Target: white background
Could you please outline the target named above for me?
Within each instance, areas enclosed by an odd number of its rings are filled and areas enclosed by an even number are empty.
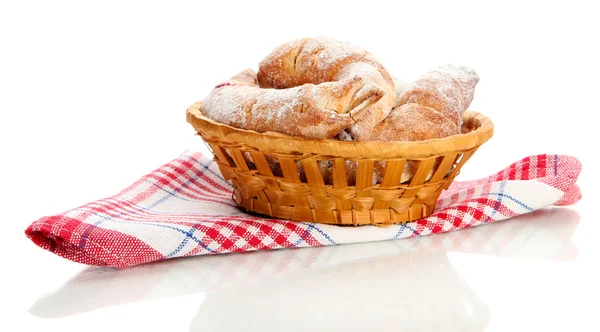
[[[593,303],[597,301],[598,219],[592,208],[598,197],[596,186],[600,74],[598,44],[600,27],[594,2],[512,1],[497,2],[457,1],[452,2],[398,1],[327,2],[322,0],[293,2],[168,1],[4,1],[0,3],[0,205],[2,209],[2,286],[0,330],[192,330],[211,330],[198,312],[211,312],[213,326],[224,321],[239,327],[259,314],[251,300],[278,303],[279,313],[268,320],[265,330],[281,330],[291,315],[299,315],[315,300],[293,287],[297,282],[305,287],[326,277],[279,279],[280,294],[270,293],[267,286],[220,293],[203,292],[201,287],[190,286],[177,297],[169,295],[176,283],[170,274],[186,274],[194,285],[194,274],[183,263],[157,267],[164,274],[163,285],[147,291],[153,296],[121,305],[113,299],[87,313],[68,313],[59,318],[44,319],[49,307],[71,305],[77,307],[83,297],[95,304],[109,287],[128,287],[137,280],[126,273],[79,295],[67,296],[28,311],[46,295],[64,285],[84,267],[38,249],[22,233],[33,220],[112,194],[188,148],[202,149],[201,141],[185,121],[185,107],[203,98],[215,84],[248,67],[255,69],[261,58],[282,42],[305,36],[327,36],[357,44],[372,52],[394,76],[409,81],[437,65],[451,63],[474,67],[481,77],[471,109],[487,114],[496,124],[495,136],[463,167],[462,179],[482,177],[530,154],[547,153],[568,154],[578,157],[585,167],[579,181],[585,198],[566,213],[550,214],[553,230],[565,236],[546,241],[544,223],[533,223],[534,242],[526,237],[523,245],[539,254],[524,260],[491,255],[442,251],[462,280],[478,293],[489,313],[489,322],[467,329],[496,331],[559,330],[590,331],[599,329]],[[393,301],[384,305],[357,292],[355,298],[330,307],[322,316],[307,315],[302,321],[315,329],[348,326],[363,330],[386,317],[399,317],[383,324],[394,331],[411,321],[417,331],[421,321],[445,321],[437,316],[401,317]],[[404,294],[401,287],[425,287],[431,275],[415,268],[406,270],[424,274],[404,286],[392,269],[368,263],[380,259],[375,253],[353,267],[352,272],[373,271],[390,277],[383,280],[392,293]],[[340,296],[340,288],[352,294],[358,281],[344,278],[347,269],[336,267],[340,274],[338,282],[314,288]],[[568,244],[575,247],[575,257],[566,261],[549,260],[544,254]],[[344,305],[378,307],[378,313],[345,316]],[[353,258],[353,249],[336,249],[340,260]],[[445,288],[428,295],[447,298],[453,289]],[[389,257],[389,267],[399,263],[394,259],[407,253],[403,251]],[[208,297],[240,305],[215,305]],[[361,250],[376,252],[376,246],[362,245]],[[572,221],[563,231],[560,221],[566,218]],[[416,263],[431,264],[426,255]],[[413,299],[427,311],[426,301]],[[236,264],[232,258],[223,259],[224,264]],[[281,309],[294,302],[287,313]]]

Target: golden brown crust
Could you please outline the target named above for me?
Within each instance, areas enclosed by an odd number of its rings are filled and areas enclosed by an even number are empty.
[[[478,75],[471,68],[446,65],[424,74],[416,81],[408,85],[397,98],[396,105],[387,118],[375,127],[371,140],[392,141],[404,141],[425,140],[459,134],[462,121],[462,115],[472,101],[475,87],[479,80]]]
[[[234,127],[261,132],[277,132],[289,135],[320,139],[332,138],[339,132],[353,124],[365,114],[369,107],[382,98],[383,92],[377,88],[366,89],[363,79],[359,77],[353,77],[339,82],[327,82],[319,85],[309,84],[287,89],[262,89],[258,87],[256,77],[253,71],[248,69],[220,84],[204,99],[202,106],[202,113],[209,118]]]
[[[256,87],[258,86],[257,78],[255,72],[251,69],[247,69],[235,75],[230,79],[216,86],[216,88],[227,85],[238,85]]]
[[[389,116],[376,127],[371,138],[372,140],[391,141],[420,141],[460,134],[460,128],[456,120],[452,119],[432,108],[414,103],[409,103],[393,109]],[[405,166],[400,182],[403,183],[410,181],[416,172],[418,166],[418,162],[408,161]],[[385,163],[380,162],[376,162],[374,166],[375,182],[380,182],[383,178],[386,168]],[[429,179],[433,174],[434,167],[428,176]]]
[[[461,133],[462,115],[472,101],[475,87],[479,80],[477,74],[471,69],[464,67],[457,67],[448,65],[427,73],[422,76],[416,81],[406,86],[398,97],[396,104],[386,119],[375,127],[371,140],[388,141],[420,141],[456,135]],[[410,161],[406,163],[401,182],[407,182],[413,177],[418,167],[418,162]],[[385,171],[385,164],[376,162],[375,167],[376,181],[381,179]],[[432,175],[434,167],[428,177]]]
[[[306,84],[322,84],[326,82],[332,82],[350,80],[360,77],[364,85],[363,91],[376,90],[384,92],[382,97],[368,108],[365,115],[348,129],[354,138],[358,140],[368,140],[375,125],[385,118],[394,104],[396,98],[393,79],[385,69],[371,54],[356,46],[326,38],[306,38],[293,41],[282,45],[277,48],[261,61],[257,75],[260,87],[281,89],[290,88]]]
[[[290,88],[309,83],[316,84],[338,80],[338,74],[347,64],[355,62],[367,57],[368,53],[360,48],[350,44],[324,38],[304,38],[282,44],[275,49],[260,62],[257,77],[261,87],[270,87],[278,89]]]
[[[452,119],[445,115],[430,107],[420,105],[416,103],[408,103],[393,109],[386,119],[376,126],[370,140],[377,141],[421,141],[436,138],[440,138],[461,133],[457,122],[456,119]]]
[[[469,106],[473,98],[475,87],[479,81],[479,77],[474,70],[461,66],[446,65],[424,74],[416,81],[408,85],[400,95],[396,102],[395,108],[404,104],[411,103],[415,103],[432,108],[456,122],[459,127],[461,123],[462,114]]]

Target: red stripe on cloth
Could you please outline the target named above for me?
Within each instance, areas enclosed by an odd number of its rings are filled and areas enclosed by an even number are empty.
[[[228,196],[223,193],[215,191],[209,187],[198,182],[193,178],[185,179],[190,183],[185,183],[180,177],[168,172],[161,171],[149,175],[148,178],[156,180],[161,185],[165,188],[168,188],[175,191],[185,197],[193,199],[198,199],[204,197],[222,198]],[[193,186],[200,188],[196,190]],[[161,176],[161,174],[168,177],[168,178]]]
[[[164,212],[160,213],[149,209],[145,209],[126,200],[119,200],[116,198],[111,198],[100,201],[94,203],[102,206],[105,202],[116,201],[110,208],[116,213],[112,216],[118,215],[120,219],[128,221],[151,222],[164,222],[188,226],[192,226],[201,221],[207,220],[207,218],[216,218],[213,214],[208,214],[177,213],[173,212],[166,213]],[[237,206],[231,200],[227,202],[205,199],[203,202],[207,201],[229,206]],[[104,209],[106,208],[98,207],[98,209]],[[91,207],[96,205],[87,205]]]
[[[222,253],[284,248],[295,248],[303,242],[310,246],[323,246],[310,232],[310,228],[298,223],[286,221],[263,219],[259,217],[245,217],[233,216],[231,217],[222,217],[218,220],[213,222],[203,222],[191,226],[197,228],[204,236],[197,247],[191,250],[186,256],[210,252],[202,246],[210,246],[215,252]],[[297,235],[299,239],[293,241],[291,236],[293,233]],[[231,233],[226,239],[223,235],[222,232]],[[283,229],[279,232],[274,226],[278,226]]]
[[[515,179],[516,169],[518,167],[522,167],[522,165],[515,164],[510,167],[510,168],[506,179],[509,180]]]
[[[499,213],[504,216],[511,217],[518,214],[505,205],[495,199],[481,198],[473,199],[462,201],[460,205],[445,208],[425,219],[418,220],[416,223],[415,235],[420,235],[423,231],[428,230],[433,234],[444,232],[449,230],[443,230],[444,223],[450,222],[453,226],[450,230],[469,227],[480,222],[487,222],[490,217],[484,212],[486,207],[490,207],[494,213]],[[465,215],[469,215],[468,223],[465,219]]]
[[[180,160],[179,162],[184,166],[195,170],[195,173],[200,175],[202,179],[215,188],[223,192],[232,191],[231,187],[227,187],[205,175],[205,170],[196,167],[197,164],[202,164],[197,160],[194,161],[197,163],[191,163],[190,161],[186,160]]]
[[[206,191],[191,190],[190,186],[188,185],[174,186],[174,184],[168,180],[157,176],[153,175],[148,178],[152,178],[157,181],[156,185],[161,185],[161,188],[168,191],[180,196],[180,197],[198,201],[207,201],[230,205],[225,202],[231,202],[231,190],[227,195],[221,194],[212,194],[208,189],[208,187],[202,186],[200,188]],[[190,195],[190,190],[192,193]],[[185,189],[189,191],[183,190]],[[151,196],[145,197],[147,198]]]
[[[551,158],[552,162],[547,165],[548,170],[548,174],[538,180],[545,183],[565,192],[569,192],[575,184],[582,168],[581,162],[574,157],[562,155],[559,155]]]
[[[73,209],[81,212],[73,217],[78,220],[84,220],[92,216],[95,212],[99,212],[103,211],[102,208],[95,207],[98,205],[102,205],[108,200],[119,196],[115,195],[107,198],[92,202],[86,204],[78,208]],[[132,204],[137,204],[152,196],[161,189],[155,186],[149,186],[146,189],[140,192],[135,196],[129,200]],[[128,194],[129,192],[138,190],[139,187],[145,184],[144,180],[139,180],[129,187],[128,186],[128,191],[122,191],[118,194],[121,196]]]
[[[90,232],[84,246],[78,246],[82,235],[74,230],[82,226],[82,222],[76,219],[63,216],[44,217],[31,224],[25,231],[26,236],[43,249],[49,250],[58,255],[76,262],[89,265],[125,267],[163,259],[162,255],[142,241],[134,237],[112,230],[97,228],[97,232]],[[60,226],[60,232],[53,232],[52,227]]]
[[[530,163],[524,163],[522,167],[520,176],[518,178],[525,180],[527,180],[531,178],[530,176],[530,172],[535,170],[532,170],[532,164]]]
[[[154,223],[156,235],[171,235],[175,232],[186,232],[184,241],[161,242],[152,244],[164,252],[170,252],[169,257],[297,247],[302,246],[320,246],[331,243],[360,242],[360,235],[349,238],[329,237],[327,228],[311,224],[263,218],[253,215],[228,215],[232,210],[223,210],[223,215],[201,214],[180,212],[194,209],[196,202],[210,202],[235,206],[230,197],[231,189],[225,182],[212,174],[216,169],[213,164],[209,170],[199,154],[188,154],[174,160],[143,177],[117,195],[93,202],[53,217],[45,217],[35,222],[26,230],[26,234],[36,245],[69,259],[86,264],[124,267],[168,258],[138,238],[111,229],[110,223],[125,223],[131,232],[145,238],[147,226],[135,229],[137,223]],[[406,237],[412,231],[412,236],[434,234],[477,225],[516,215],[495,194],[477,198],[475,186],[487,193],[496,181],[536,178],[566,193],[557,204],[572,204],[582,196],[575,182],[582,166],[574,157],[539,155],[522,159],[494,175],[475,181],[457,182],[445,193],[437,211],[431,216],[408,225],[398,236]],[[177,200],[153,210],[158,204],[171,199],[171,194],[194,200]],[[96,214],[107,219],[96,218]]]
[[[497,173],[488,177],[477,180],[469,181],[458,181],[452,184],[448,190],[442,193],[441,198],[447,197],[455,192],[479,185],[492,182],[508,180],[512,180],[511,175],[515,177],[517,168],[522,168],[529,167],[530,169],[528,178],[522,176],[517,180],[524,180],[535,179],[548,184],[562,191],[567,192],[573,187],[581,171],[581,162],[575,157],[563,155],[552,156],[546,155],[536,155],[527,157],[514,163]],[[538,159],[543,160],[534,168],[531,167],[534,159]],[[540,163],[542,166],[540,171]]]
[[[163,184],[174,188],[179,187],[184,187],[196,193],[199,191],[190,187],[192,184],[207,192],[216,196],[221,196],[225,193],[230,192],[232,188],[227,188],[215,182],[202,172],[196,168],[185,169],[174,165],[168,170],[164,169],[160,169],[148,175],[158,180]],[[190,170],[193,170],[192,175],[185,177],[185,173]],[[208,185],[201,184],[198,180],[202,180],[208,184]],[[163,178],[160,174],[166,175],[169,179]],[[187,185],[186,182],[190,182]]]
[[[549,172],[547,172],[547,165],[546,160],[547,162],[547,156],[545,155],[538,155],[537,157],[536,155],[537,163],[537,178],[541,178],[546,176]]]

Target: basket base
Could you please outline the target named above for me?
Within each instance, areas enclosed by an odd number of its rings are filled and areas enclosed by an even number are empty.
[[[381,209],[360,210],[354,209],[346,210],[318,211],[307,207],[285,206],[277,206],[257,198],[244,199],[239,190],[236,189],[233,196],[237,204],[249,212],[280,219],[302,222],[312,222],[326,224],[345,225],[349,226],[370,225],[382,226],[396,224],[401,224],[420,219],[431,215],[435,207],[435,203],[432,205],[422,202],[414,202],[402,213],[396,212],[393,208]]]

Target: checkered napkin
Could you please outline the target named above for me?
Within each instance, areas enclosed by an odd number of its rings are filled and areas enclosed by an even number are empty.
[[[56,215],[42,218],[32,223],[24,232],[35,244],[60,256],[80,263],[103,266],[126,267],[175,257],[271,249],[308,247],[398,239],[446,232],[502,220],[554,205],[568,205],[577,202],[582,196],[576,182],[582,166],[576,158],[562,155],[540,155],[524,158],[496,174],[476,181],[455,182],[439,198],[435,212],[430,216],[414,222],[386,227],[368,226],[346,227],[263,218],[246,214],[237,208],[231,197],[233,186],[222,178],[215,162],[199,153],[187,151],[179,157],[138,180],[132,185],[117,194]]]

